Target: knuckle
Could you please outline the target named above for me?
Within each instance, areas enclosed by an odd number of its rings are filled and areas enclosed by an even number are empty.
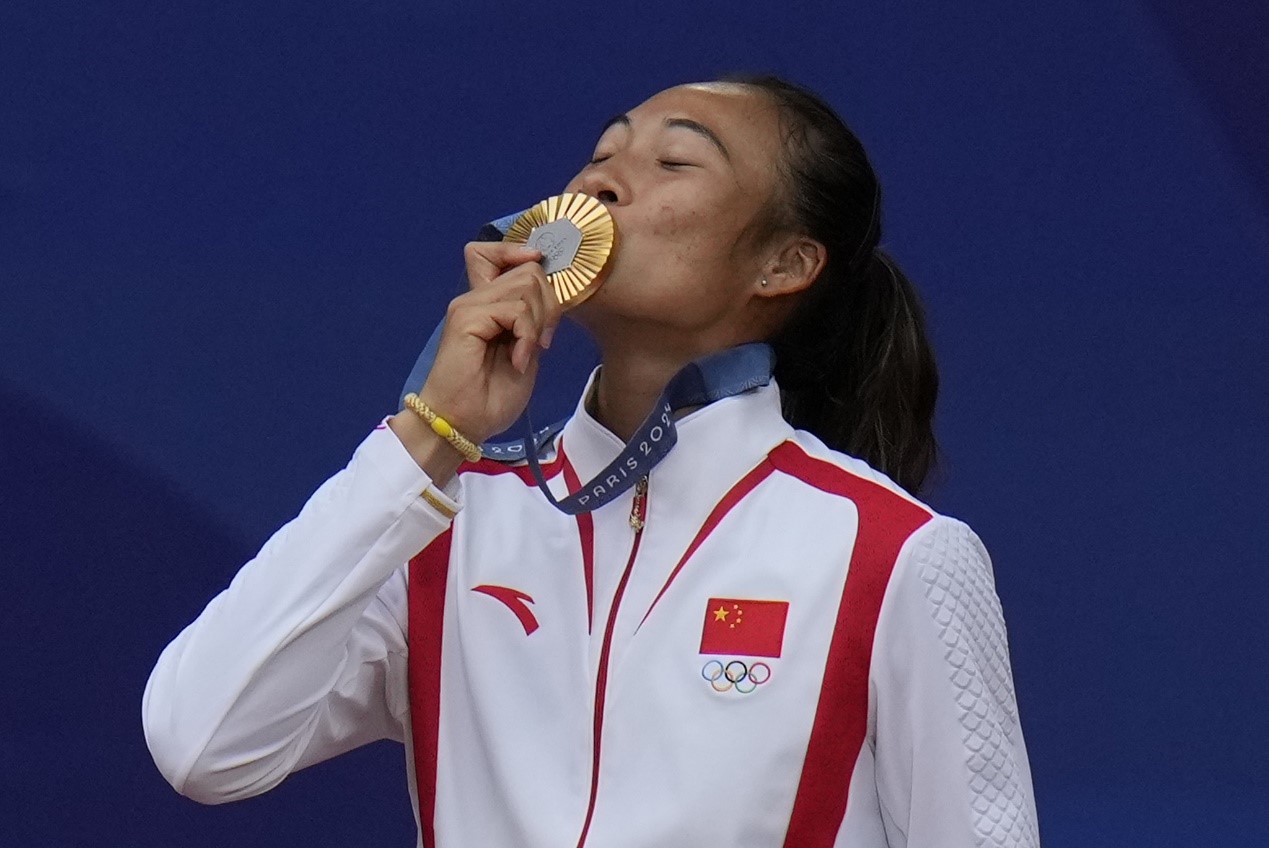
[[[537,287],[532,269],[529,265],[521,265],[507,273],[508,280],[521,295],[525,294]]]
[[[469,263],[479,257],[480,253],[480,247],[481,243],[476,241],[466,242],[464,246],[464,257]]]
[[[541,282],[534,276],[530,276],[526,281],[524,289],[526,296],[536,301],[542,299],[545,290]]]

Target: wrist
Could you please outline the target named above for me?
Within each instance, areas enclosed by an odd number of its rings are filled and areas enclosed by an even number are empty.
[[[389,427],[417,464],[429,477],[435,486],[442,487],[446,485],[464,461],[464,457],[451,444],[434,432],[428,424],[417,415],[406,409],[388,419]]]
[[[414,392],[424,405],[445,421],[453,428],[476,444],[481,444],[498,430],[489,431],[482,423],[483,404],[479,402],[473,403],[474,397],[480,394],[461,384],[457,387],[447,384],[452,381],[440,380],[429,380]]]
[[[478,462],[482,457],[481,449],[477,443],[468,438],[448,420],[441,416],[415,393],[408,393],[404,399],[405,407],[429,425],[433,432],[448,443],[469,462]]]

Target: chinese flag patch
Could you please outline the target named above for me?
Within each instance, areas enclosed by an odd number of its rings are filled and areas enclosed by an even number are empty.
[[[780,658],[789,603],[785,601],[758,600],[727,598],[710,598],[707,604],[701,642],[700,653]]]

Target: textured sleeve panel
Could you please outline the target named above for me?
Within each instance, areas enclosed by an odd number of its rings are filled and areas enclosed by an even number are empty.
[[[953,687],[969,773],[969,799],[979,846],[1039,846],[1028,768],[1017,759],[1021,738],[1005,625],[988,554],[978,537],[963,523],[946,521],[917,540],[913,553],[929,608],[945,650],[948,677]]]
[[[875,650],[876,715],[878,787],[893,842],[913,848],[954,846],[1036,848],[1039,840],[1030,770],[1018,716],[1004,620],[988,554],[978,537],[963,523],[939,516],[909,540],[892,579]]]

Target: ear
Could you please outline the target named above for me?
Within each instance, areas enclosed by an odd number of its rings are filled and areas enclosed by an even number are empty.
[[[821,243],[806,236],[791,235],[777,244],[771,258],[762,266],[760,279],[755,281],[755,293],[762,297],[774,297],[791,294],[805,290],[818,278],[827,261],[827,251]]]

